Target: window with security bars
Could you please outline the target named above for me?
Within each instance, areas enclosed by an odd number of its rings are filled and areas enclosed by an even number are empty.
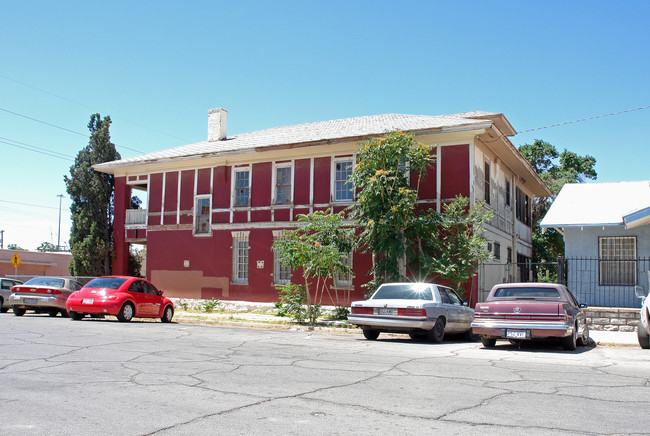
[[[250,203],[250,173],[248,169],[243,170],[236,170],[235,173],[234,188],[235,192],[234,195],[235,197],[234,206],[238,207],[244,206],[248,206]]]
[[[249,239],[240,237],[233,240],[233,283],[248,283],[248,272],[249,250]]]
[[[291,172],[292,168],[289,166],[285,166],[281,167],[276,167],[276,180],[275,203],[278,204],[285,204],[291,202]]]
[[[346,273],[339,273],[335,275],[334,280],[334,286],[338,288],[347,288],[352,286],[352,253],[347,258],[343,259],[343,264],[350,268]]]
[[[197,197],[194,211],[195,215],[195,223],[194,234],[206,234],[210,232],[210,222],[211,208],[210,206],[211,200],[210,196],[203,196],[201,197]]]
[[[353,170],[353,164],[352,160],[346,160],[344,161],[337,161],[335,164],[335,201],[353,201],[353,185],[349,180]]]
[[[291,266],[285,264],[281,262],[278,256],[278,252],[274,249],[274,284],[286,284],[291,282]]]
[[[637,268],[636,259],[637,252],[636,247],[636,237],[599,237],[599,285],[619,285],[632,286],[636,285]]]

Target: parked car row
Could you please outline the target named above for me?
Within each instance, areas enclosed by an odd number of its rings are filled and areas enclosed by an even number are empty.
[[[413,339],[425,337],[434,342],[442,342],[446,333],[464,334],[469,338],[479,334],[484,347],[494,347],[498,338],[517,343],[524,341],[558,339],[566,350],[575,350],[577,345],[588,345],[589,332],[584,311],[585,305],[580,304],[566,287],[558,284],[540,283],[515,283],[495,285],[484,303],[476,304],[476,311],[470,308],[453,289],[438,284],[416,283],[388,283],[380,286],[368,300],[352,302],[348,322],[360,326],[366,339],[376,340],[381,332],[408,333]]]
[[[47,313],[51,316],[56,316],[60,313],[63,317],[69,317],[75,320],[81,320],[87,315],[93,317],[116,316],[120,322],[129,322],[133,317],[148,318],[160,318],[162,322],[171,322],[174,314],[174,306],[171,300],[163,296],[163,292],[159,290],[150,282],[141,278],[125,276],[109,276],[96,278],[83,285],[74,280],[67,278],[42,276],[33,278],[24,283],[11,279],[2,279],[2,295],[0,293],[2,312],[7,312],[10,307],[16,316],[23,316],[28,310],[38,313]]]

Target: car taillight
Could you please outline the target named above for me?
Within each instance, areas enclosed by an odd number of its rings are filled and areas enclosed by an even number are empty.
[[[403,316],[426,316],[426,310],[422,308],[417,309],[413,308],[399,308],[398,311],[398,315]]]
[[[352,313],[355,314],[373,314],[373,308],[367,307],[352,307]]]

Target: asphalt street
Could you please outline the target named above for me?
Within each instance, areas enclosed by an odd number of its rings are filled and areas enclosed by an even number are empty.
[[[589,347],[567,352],[552,343],[518,348],[507,343],[486,350],[478,343],[447,341],[441,344],[412,341],[405,336],[382,334],[377,342],[364,340],[362,334],[349,334],[143,322],[119,323],[112,319],[75,321],[39,315],[15,316],[0,314],[0,435],[116,434],[129,435],[264,434],[280,435],[383,434],[462,434],[466,435],[647,434],[650,429],[650,353],[639,348]]]

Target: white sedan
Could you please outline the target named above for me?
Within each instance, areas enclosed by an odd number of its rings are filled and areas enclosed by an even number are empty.
[[[465,333],[471,338],[471,323],[473,319],[474,311],[451,288],[437,284],[419,283],[387,283],[381,285],[377,290],[368,300],[352,302],[348,321],[362,328],[365,338],[369,340],[376,340],[381,332],[406,333],[414,339],[425,336],[430,340],[436,342],[442,342],[445,333],[452,333],[456,334]]]

